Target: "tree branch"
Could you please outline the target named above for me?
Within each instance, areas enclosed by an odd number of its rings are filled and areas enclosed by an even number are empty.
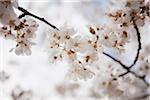
[[[122,77],[128,74],[129,73],[133,74],[134,76],[140,79],[148,86],[149,86],[149,84],[145,79],[145,75],[143,76],[141,76],[134,72],[130,70],[137,62],[139,57],[140,51],[142,48],[141,37],[138,26],[136,24],[134,20],[133,21],[133,25],[136,31],[138,44],[138,47],[136,56],[133,62],[130,66],[128,66],[124,64],[120,61],[108,54],[104,52],[102,53],[113,60],[122,66],[122,67],[127,71],[117,76],[120,77]]]
[[[30,13],[30,12],[25,9],[21,7],[18,7],[18,11],[19,10],[24,13],[18,17],[21,18],[27,15],[31,16],[41,21],[42,21],[47,24],[51,27],[57,30],[60,30],[55,26],[53,25],[43,18],[35,15],[35,14]]]
[[[140,52],[140,51],[142,48],[141,40],[141,36],[139,30],[139,29],[136,24],[134,20],[133,23],[133,24],[136,31],[137,36],[138,46],[137,53],[133,63],[130,65],[130,68],[134,66],[138,60]]]
[[[120,61],[108,54],[104,52],[103,53],[103,54],[110,58],[122,66],[124,69],[129,70],[129,67],[124,64]]]

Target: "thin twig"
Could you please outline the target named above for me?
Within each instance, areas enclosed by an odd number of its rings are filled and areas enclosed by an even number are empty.
[[[118,77],[122,77],[128,74],[129,73],[140,79],[148,86],[149,86],[149,84],[146,80],[145,77],[147,76],[143,75],[145,76],[141,76],[136,73],[132,71],[129,70],[127,71],[126,72],[119,75],[118,76]]]
[[[51,27],[55,29],[60,30],[55,26],[53,25],[43,18],[31,13],[22,7],[18,7],[18,10],[22,11],[24,13],[18,17],[21,18],[27,15],[31,16],[41,21],[42,21],[47,24]]]
[[[104,52],[103,53],[103,54],[110,58],[122,66],[124,69],[129,70],[129,67],[128,67],[120,61],[108,54]]]
[[[137,37],[138,47],[136,56],[133,62],[129,67],[129,68],[130,69],[134,66],[138,60],[140,52],[140,51],[142,48],[141,40],[141,36],[139,30],[139,29],[136,24],[134,20],[133,21],[133,25],[136,31]],[[130,70],[129,70],[128,69],[128,71],[118,76],[123,76],[129,73]],[[136,73],[130,72],[133,74],[135,74],[135,76],[139,77],[141,76],[137,76]]]
[[[130,68],[134,66],[138,60],[140,52],[140,51],[142,48],[141,40],[141,36],[139,30],[139,29],[136,24],[134,20],[133,23],[133,24],[136,31],[137,36],[138,46],[137,53],[133,63],[130,65]]]
[[[131,71],[126,71],[126,72],[119,75],[119,77],[120,77],[124,76],[130,72]]]

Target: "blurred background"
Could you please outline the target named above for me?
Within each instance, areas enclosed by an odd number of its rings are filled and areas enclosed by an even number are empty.
[[[32,56],[18,56],[12,52],[11,53],[8,51],[16,45],[10,40],[5,40],[0,37],[0,89],[3,91],[0,91],[0,100],[84,100],[88,99],[93,100],[108,100],[108,98],[104,97],[100,99],[101,96],[93,89],[93,85],[96,84],[95,78],[85,81],[73,81],[66,78],[66,74],[67,72],[68,66],[66,62],[60,62],[56,64],[51,64],[49,60],[49,53],[47,52],[46,41],[46,31],[49,27],[44,23],[37,20],[40,26],[37,32],[36,30],[36,37],[33,41],[37,44],[32,47]],[[90,24],[96,24],[100,23],[101,24],[106,23],[107,20],[103,17],[106,11],[114,7],[115,0],[19,0],[19,5],[24,8],[33,13],[46,19],[51,23],[58,27],[64,25],[62,24],[67,23],[69,27],[74,27],[77,31],[81,33],[83,32],[87,32],[86,26]],[[124,56],[130,53],[136,54],[133,51],[134,43],[131,45],[129,45],[125,48],[128,48],[128,53],[126,53],[120,58],[128,64],[132,62],[134,58],[134,55],[129,58],[125,60],[128,56]],[[111,60],[103,56],[103,58],[100,62],[102,67],[108,66],[110,64],[116,65]],[[143,37],[143,39],[148,40],[148,36]],[[145,45],[148,45],[150,42],[145,41]],[[20,95],[20,99],[14,99],[19,97]],[[20,12],[16,10],[19,15]],[[145,30],[142,31],[145,32]]]

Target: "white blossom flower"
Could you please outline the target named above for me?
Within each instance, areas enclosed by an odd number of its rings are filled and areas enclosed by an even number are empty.
[[[77,80],[83,80],[81,79],[86,80],[91,78],[96,74],[89,69],[84,67],[83,67],[77,63],[73,63],[67,75],[68,75],[68,77],[76,81]]]
[[[50,40],[55,41],[59,44],[63,44],[67,42],[69,40],[70,40],[73,35],[77,33],[76,32],[73,28],[69,28],[65,25],[61,27],[60,26],[59,30],[53,30],[55,29],[49,30],[48,35],[50,39]]]
[[[65,48],[67,49],[72,48],[74,51],[82,53],[85,52],[90,49],[90,46],[88,44],[88,39],[85,35],[85,37],[82,37],[78,35],[72,38],[66,43]]]
[[[24,54],[29,55],[31,55],[31,49],[30,51],[31,45],[33,45],[35,44],[31,41],[32,37],[33,39],[35,35],[34,34],[38,26],[38,25],[34,20],[28,19],[29,20],[23,19],[20,23],[20,25],[15,27],[16,32],[17,30],[16,39],[17,44],[16,46],[15,53],[18,55],[26,53]]]
[[[145,20],[147,17],[148,15],[149,17],[149,8],[148,4],[149,6],[148,2],[147,2],[144,0],[125,0],[125,2],[123,1],[122,3],[126,5],[122,8],[119,8],[121,9],[115,11],[115,12],[108,14],[116,23],[120,25],[120,27],[128,27],[133,24],[133,21],[137,24],[135,25],[142,26],[145,24]]]
[[[99,59],[98,57],[98,53],[96,52],[89,52],[91,51],[87,52],[84,54],[83,55],[83,62],[86,64],[91,64],[95,62]]]
[[[63,51],[60,49],[59,49],[54,48],[49,50],[50,54],[49,56],[49,60],[52,64],[56,64],[58,61],[62,61],[63,59]]]
[[[15,39],[15,35],[13,33],[12,35],[11,28],[10,30],[8,26],[3,26],[5,27],[0,27],[0,36],[5,38],[6,39],[10,39],[14,40]]]
[[[31,49],[30,48],[32,47],[30,47],[26,44],[22,42],[23,43],[19,42],[20,43],[16,46],[15,51],[15,52],[17,55],[21,55],[22,53],[22,55],[26,54],[27,56],[31,55]]]
[[[124,50],[123,46],[129,41],[129,37],[128,32],[119,30],[115,32],[116,31],[107,30],[103,30],[101,35],[100,36],[100,40],[102,44],[103,45],[109,48],[112,48],[118,52],[122,53],[121,52],[123,51],[124,51]]]
[[[31,41],[35,36],[35,34],[34,34],[38,26],[38,25],[35,21],[31,19],[28,19],[24,18],[26,19],[21,19],[19,25],[15,25],[15,21],[14,24],[14,25],[12,28],[11,25],[4,25],[4,26],[0,28],[0,36],[4,37],[6,39],[11,39],[16,41],[17,43],[15,51],[15,53],[18,55],[26,53],[24,54],[29,55],[31,55],[31,49],[30,51],[31,45],[35,44]]]
[[[99,36],[100,30],[104,29],[98,25],[94,25],[96,26],[88,26],[89,31],[92,36],[90,37],[88,37],[86,45],[87,43],[89,47],[90,45],[91,50],[95,52],[95,51],[101,53],[103,52],[102,44],[100,40],[100,34]],[[90,51],[90,50],[89,49],[89,51]]]
[[[18,24],[19,20],[20,19],[18,19],[16,14],[13,8],[14,7],[18,8],[16,7],[18,7],[18,3],[17,0],[1,0],[0,3],[0,19],[1,23],[2,23],[6,25],[7,24],[11,24],[12,26],[12,21],[16,21]]]

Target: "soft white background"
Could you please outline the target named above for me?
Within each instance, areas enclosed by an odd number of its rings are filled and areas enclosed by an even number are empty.
[[[47,51],[46,44],[46,38],[45,36],[47,28],[51,28],[44,23],[37,20],[40,25],[38,30],[36,33],[36,37],[35,41],[37,45],[33,46],[32,51],[32,55],[30,56],[18,56],[13,53],[14,52],[10,53],[9,50],[15,46],[15,45],[16,44],[9,40],[5,40],[1,38],[0,39],[0,70],[4,71],[11,77],[3,83],[0,83],[0,88],[2,88],[0,94],[0,100],[11,100],[10,95],[12,91],[16,86],[20,86],[23,90],[31,90],[33,94],[33,99],[36,100],[62,100],[61,94],[60,96],[55,90],[55,86],[61,84],[61,83],[70,84],[81,84],[80,88],[76,93],[76,98],[79,100],[86,100],[82,98],[88,98],[88,93],[87,89],[93,84],[93,79],[87,81],[83,81],[75,82],[70,80],[66,78],[66,73],[69,66],[64,62],[61,62],[57,64],[52,64],[50,63],[48,58],[49,54]],[[20,0],[19,2],[20,6],[21,6],[27,9],[31,12],[35,14],[43,17],[53,24],[59,27],[60,26],[67,22],[69,26],[73,27],[79,32],[86,32],[86,25],[88,24],[99,23],[104,23],[105,22],[101,16],[103,15],[105,10],[108,9],[109,3],[108,1],[102,0],[47,0]],[[73,96],[68,93],[68,94],[67,98],[62,97],[66,100],[66,99],[70,100],[74,98]],[[124,62],[129,63],[133,60],[134,56],[134,54],[132,58],[132,55],[129,59]],[[145,40],[149,40],[147,35],[146,36],[142,38]],[[134,50],[132,49],[134,48],[129,48],[129,52],[132,53],[130,49]],[[103,58],[105,60],[103,61],[111,61]],[[16,10],[19,13],[18,11]]]

